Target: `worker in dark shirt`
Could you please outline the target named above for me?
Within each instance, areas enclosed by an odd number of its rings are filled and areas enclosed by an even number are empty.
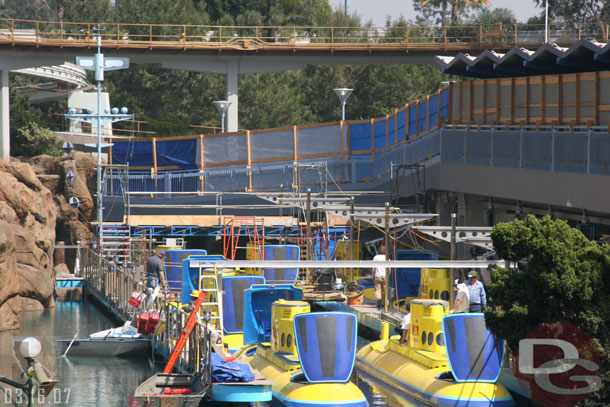
[[[163,260],[165,256],[165,251],[160,251],[149,258],[146,265],[147,283],[147,287],[154,290],[159,284],[159,280],[163,286],[167,286],[166,278],[165,277]]]

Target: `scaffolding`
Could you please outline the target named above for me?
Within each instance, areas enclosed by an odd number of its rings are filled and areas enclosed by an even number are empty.
[[[293,169],[293,183],[292,188],[295,195],[298,196],[303,192],[303,188],[319,187],[319,191],[312,191],[324,196],[326,196],[328,192],[328,166],[327,162],[322,162],[318,163],[303,164],[297,163]]]
[[[225,258],[235,260],[237,251],[239,247],[239,238],[247,235],[250,246],[264,248],[264,219],[256,217],[224,217],[223,250],[223,254]],[[261,254],[265,251],[261,249]],[[247,249],[249,247],[241,247]]]

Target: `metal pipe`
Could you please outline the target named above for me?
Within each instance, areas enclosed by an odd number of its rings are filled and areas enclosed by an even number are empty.
[[[451,231],[450,250],[450,260],[456,260],[456,213],[452,213],[451,216]]]
[[[380,262],[371,260],[336,260],[328,261],[306,260],[215,260],[190,260],[189,266],[197,268],[210,268],[215,264],[219,268],[242,268],[246,267],[261,268],[289,268],[293,267],[306,268],[331,268],[335,269],[346,268],[366,268],[370,269],[379,266]],[[501,267],[505,267],[506,262],[503,260],[456,260],[452,261],[444,260],[388,260],[384,266],[395,268],[474,268],[481,269],[486,268],[490,265],[495,265]]]
[[[385,206],[385,223],[384,238],[385,252],[386,261],[388,261],[390,257],[389,243],[390,215],[390,203],[386,201]],[[390,268],[385,266],[385,273],[384,296],[384,312],[388,313],[388,288],[390,272]]]
[[[349,259],[354,261],[354,252],[353,248],[354,244],[354,220],[355,204],[355,200],[353,196],[350,199],[350,207],[349,230]],[[353,269],[350,269],[350,282],[354,281],[354,276]]]

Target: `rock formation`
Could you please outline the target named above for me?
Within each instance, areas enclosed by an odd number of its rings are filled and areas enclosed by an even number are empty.
[[[31,159],[29,163],[14,160],[0,163],[0,330],[19,328],[19,315],[21,311],[55,306],[55,276],[53,258],[56,240],[61,240],[71,246],[79,241],[94,238],[89,228],[89,222],[95,211],[87,180],[92,177],[95,184],[95,162],[90,155],[78,152],[69,156],[57,157],[41,156]],[[80,205],[78,209],[72,208],[68,203],[70,196],[79,197]],[[73,265],[75,256],[66,254],[66,262]],[[76,176],[71,183],[66,176],[69,169]]]

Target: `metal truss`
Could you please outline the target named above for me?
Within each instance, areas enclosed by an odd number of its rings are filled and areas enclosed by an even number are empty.
[[[422,222],[438,216],[437,214],[407,213],[397,213],[398,208],[389,208],[389,227],[394,228]],[[385,227],[386,217],[386,209],[377,207],[354,207],[354,220],[361,220],[380,227]],[[349,219],[351,211],[350,207],[342,206],[327,206],[324,210],[337,216]]]
[[[456,227],[455,240],[458,243],[468,243],[491,250],[493,246],[491,239],[492,227],[479,227],[459,226]],[[433,237],[447,242],[451,241],[451,226],[413,226],[414,229]]]

